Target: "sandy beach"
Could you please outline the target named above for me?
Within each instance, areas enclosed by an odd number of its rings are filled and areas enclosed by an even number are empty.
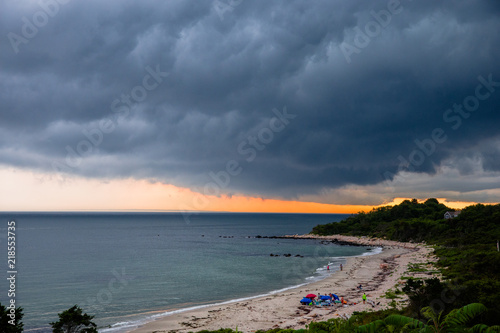
[[[395,242],[386,240],[336,235],[331,236],[295,235],[286,237],[297,238],[313,238],[336,242],[383,247],[383,252],[369,256],[349,257],[342,271],[337,271],[323,280],[267,296],[221,305],[216,305],[166,316],[144,325],[131,332],[138,333],[167,332],[184,332],[205,330],[216,330],[222,328],[230,328],[245,332],[275,328],[289,328],[298,329],[312,321],[323,321],[331,318],[348,317],[354,312],[378,310],[387,308],[392,300],[384,297],[387,290],[402,286],[405,280],[401,277],[431,277],[433,272],[408,272],[408,264],[418,264],[430,271],[434,269],[432,264],[436,259],[431,255],[432,249],[424,244]],[[309,293],[319,294],[334,293],[345,298],[350,304],[346,306],[303,306],[298,302]],[[402,296],[396,300],[402,306],[407,300]],[[368,300],[366,304],[362,303],[362,293],[365,292]],[[357,288],[361,283],[363,290]]]

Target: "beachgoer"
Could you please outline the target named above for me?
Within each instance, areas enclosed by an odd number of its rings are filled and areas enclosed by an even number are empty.
[[[329,264],[327,267],[327,270],[329,270]]]
[[[362,290],[362,285],[360,284],[357,288],[361,290]]]
[[[341,263],[340,265],[340,269],[342,272],[343,268],[343,265]]]
[[[362,297],[363,301],[363,303],[364,305],[366,301],[366,297],[367,298],[365,293],[364,292]]]

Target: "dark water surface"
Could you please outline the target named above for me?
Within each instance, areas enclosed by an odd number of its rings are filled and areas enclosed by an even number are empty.
[[[57,314],[77,304],[90,314],[94,315],[100,331],[122,331],[170,311],[259,295],[320,279],[328,273],[325,268],[328,263],[334,268],[348,256],[361,255],[368,250],[364,247],[337,246],[313,240],[295,240],[260,238],[254,237],[308,233],[315,225],[342,220],[347,215],[331,214],[259,214],[207,213],[192,215],[188,224],[180,213],[0,213],[0,242],[5,254],[1,270],[7,277],[7,221],[16,221],[16,304],[24,308],[25,331],[50,332],[49,322],[57,321]],[[9,302],[7,279],[1,278],[0,302],[5,305]],[[290,252],[291,257],[281,256]],[[270,253],[282,255],[271,257]]]

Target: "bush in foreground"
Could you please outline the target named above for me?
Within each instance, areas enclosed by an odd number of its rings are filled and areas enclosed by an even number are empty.
[[[20,307],[14,308],[12,314],[10,309],[0,304],[0,333],[19,333],[23,332],[23,325],[22,321],[23,315],[23,309]]]
[[[59,321],[50,323],[53,329],[53,333],[97,333],[96,324],[91,320],[95,317],[84,313],[82,309],[75,305],[69,309],[58,314],[59,318]]]

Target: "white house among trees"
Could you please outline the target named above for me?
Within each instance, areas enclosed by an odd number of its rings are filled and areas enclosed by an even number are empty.
[[[459,211],[448,211],[444,214],[444,218],[447,219],[451,219],[456,217],[461,213],[460,209]]]

